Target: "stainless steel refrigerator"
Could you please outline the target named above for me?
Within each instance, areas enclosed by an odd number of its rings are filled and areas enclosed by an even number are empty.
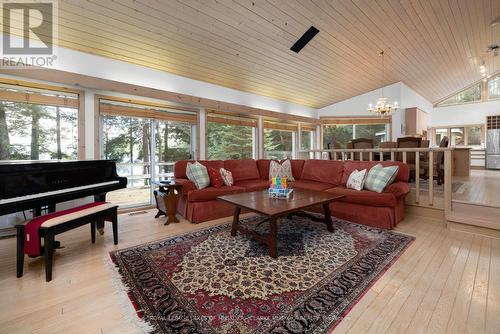
[[[486,157],[486,169],[500,169],[500,115],[498,116],[488,116],[487,119]]]

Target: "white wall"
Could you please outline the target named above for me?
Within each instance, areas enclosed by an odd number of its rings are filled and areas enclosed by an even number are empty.
[[[428,101],[410,88],[402,82],[398,82],[384,87],[384,96],[387,97],[389,102],[397,101],[401,107],[397,111],[392,114],[392,133],[393,139],[401,136],[404,132],[404,109],[412,107],[417,107],[430,114],[432,110],[432,103]],[[381,97],[382,91],[380,88],[325,107],[318,110],[318,116],[375,116],[367,111],[369,103],[375,104],[379,97]]]
[[[500,100],[495,101],[491,101],[479,103],[474,103],[451,106],[434,108],[431,114],[430,122],[432,127],[441,126],[468,125],[467,124],[486,124],[486,117],[490,115],[500,115]]]

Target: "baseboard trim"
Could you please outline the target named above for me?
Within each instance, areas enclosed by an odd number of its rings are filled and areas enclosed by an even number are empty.
[[[405,209],[407,214],[417,215],[431,218],[444,220],[444,210],[435,208],[419,206],[411,205],[406,205]]]
[[[477,226],[449,221],[447,221],[447,227],[451,230],[463,232],[473,234],[485,236],[500,239],[500,230]]]

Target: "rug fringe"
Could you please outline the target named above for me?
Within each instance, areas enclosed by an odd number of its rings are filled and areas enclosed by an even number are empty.
[[[148,334],[152,333],[155,329],[143,319],[138,316],[137,312],[132,303],[130,299],[128,294],[130,290],[123,282],[121,274],[119,272],[117,266],[113,262],[110,256],[106,256],[104,260],[105,264],[110,270],[112,274],[111,282],[113,289],[113,293],[117,298],[119,304],[124,316],[128,322],[132,324],[135,328],[137,333]]]

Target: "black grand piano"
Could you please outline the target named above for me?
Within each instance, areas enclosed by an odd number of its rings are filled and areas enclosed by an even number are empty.
[[[106,193],[115,190],[125,188],[127,184],[127,178],[117,176],[115,160],[88,160],[86,161],[24,161],[0,162],[0,216],[21,211],[33,210],[33,216],[40,216],[43,207],[49,212],[54,212],[56,204],[62,202],[94,195],[95,201],[105,201]]]

